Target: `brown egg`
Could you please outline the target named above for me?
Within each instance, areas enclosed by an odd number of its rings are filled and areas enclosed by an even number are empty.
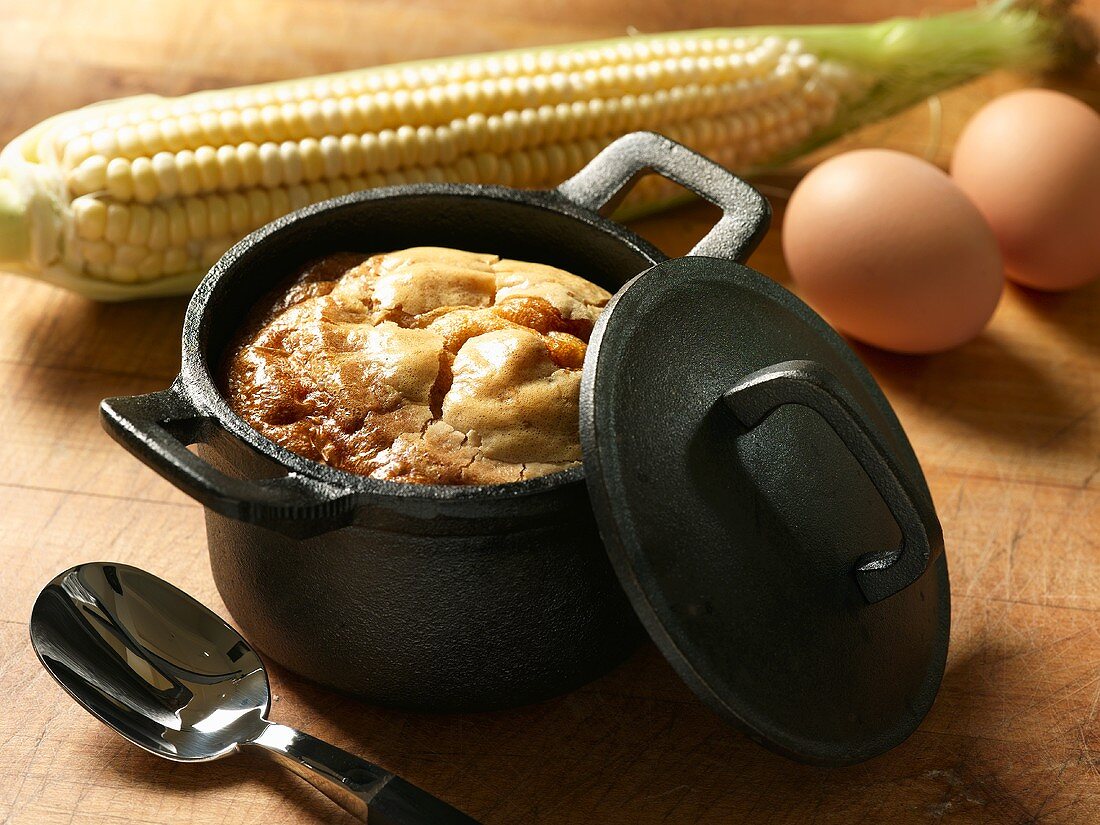
[[[970,340],[982,330],[996,307],[1003,285],[1003,266],[995,237],[975,207],[942,170],[913,156],[894,151],[870,149],[850,152],[831,158],[810,172],[792,194],[783,221],[783,250],[799,294],[842,332],[877,347],[905,353],[925,353],[948,349]]]
[[[955,148],[951,168],[954,179],[987,219],[1000,243],[1008,278],[1035,289],[1058,291],[1079,287],[1100,276],[1100,115],[1080,101],[1055,91],[1032,89],[1007,94],[986,105],[968,122]]]

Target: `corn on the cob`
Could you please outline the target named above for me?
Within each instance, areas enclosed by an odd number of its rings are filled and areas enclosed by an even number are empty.
[[[1051,63],[1057,26],[1036,12],[1001,7],[921,20],[895,20],[876,25],[697,31],[407,64],[169,99],[147,96],[109,102],[51,118],[13,141],[0,155],[0,262],[0,266],[30,274],[104,300],[186,292],[221,252],[249,231],[302,205],[359,189],[399,183],[458,181],[537,187],[553,185],[576,171],[614,136],[638,129],[657,130],[743,173],[798,154],[846,130],[920,100],[929,94],[999,66],[1043,67]],[[669,196],[668,183],[650,178],[636,189],[633,200],[651,203]]]

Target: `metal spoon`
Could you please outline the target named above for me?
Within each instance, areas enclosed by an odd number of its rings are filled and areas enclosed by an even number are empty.
[[[261,747],[351,813],[369,821],[407,825],[476,822],[447,804],[380,767],[299,731],[266,720],[271,696],[263,663],[244,639],[213,612],[182,591],[143,570],[119,563],[82,564],[58,575],[39,593],[30,620],[31,641],[41,662],[60,685],[87,710],[135,744],[158,756],[181,762],[207,761],[230,755],[246,744]]]

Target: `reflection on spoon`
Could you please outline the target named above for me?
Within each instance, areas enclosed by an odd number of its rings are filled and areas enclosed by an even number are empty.
[[[417,825],[475,822],[471,818],[382,768],[299,731],[266,721],[271,696],[263,663],[246,641],[217,615],[174,586],[140,569],[116,563],[83,564],[61,573],[42,590],[33,607],[30,624],[31,641],[41,662],[62,687],[87,710],[146,751],[174,761],[207,761],[230,755],[246,744],[261,747],[350,812],[372,822]]]

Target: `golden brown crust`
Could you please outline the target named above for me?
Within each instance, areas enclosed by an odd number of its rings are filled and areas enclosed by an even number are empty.
[[[581,457],[577,429],[580,372],[590,332],[610,294],[589,281],[553,267],[449,249],[422,247],[369,257],[342,252],[311,263],[259,305],[225,361],[222,385],[231,407],[263,435],[303,456],[361,475],[416,483],[477,484],[516,481],[576,466]]]

